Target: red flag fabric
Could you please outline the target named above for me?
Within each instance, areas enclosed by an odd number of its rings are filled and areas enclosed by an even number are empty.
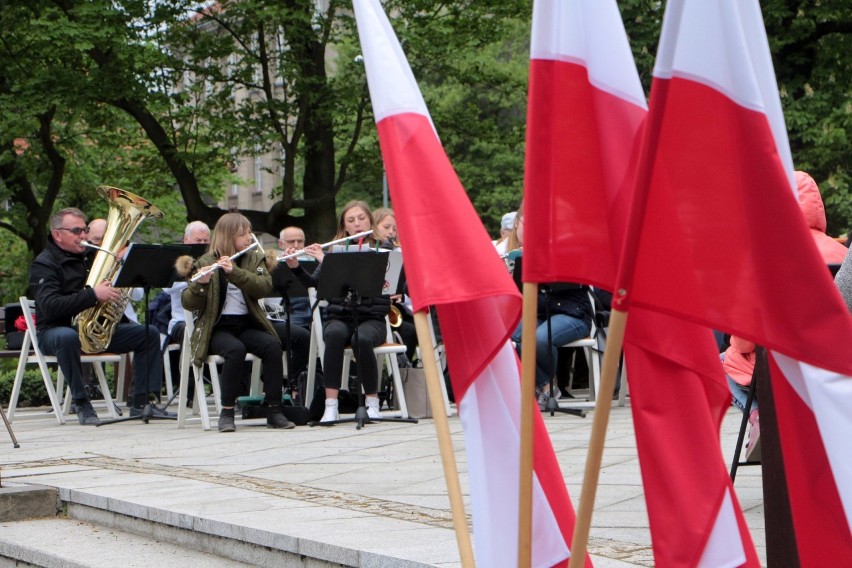
[[[521,298],[464,191],[442,147],[409,66],[378,0],[353,0],[374,113],[404,254],[406,275],[415,311],[436,304],[452,382],[465,435],[477,565],[490,567],[515,566],[517,556],[520,431],[520,365],[509,339],[520,318]],[[574,511],[541,416],[534,425],[535,444],[533,502],[533,566],[550,567],[564,562],[569,556],[567,543],[573,530]]]
[[[612,290],[632,193],[639,142],[646,113],[643,91],[615,1],[559,2],[538,0],[534,6],[524,207],[525,219],[524,281],[580,281]],[[730,399],[710,331],[694,324],[642,310],[631,310],[625,346],[636,435],[656,563],[661,566],[717,566],[758,565],[758,559],[730,481],[719,444],[720,421]]]
[[[770,349],[770,367],[797,545],[802,565],[832,565],[840,558],[852,558],[852,458],[847,437],[852,428],[852,354],[839,338],[852,336],[852,321],[813,242],[796,200],[792,163],[770,53],[758,1],[722,0],[715,2],[669,0],[655,68],[645,142],[652,158],[646,178],[641,172],[637,192],[647,189],[647,198],[636,197],[637,207],[626,243],[636,247],[635,255],[626,252],[617,286],[631,290],[626,302],[733,333]]]
[[[527,121],[524,210],[527,222],[524,228],[526,242],[536,244],[524,248],[523,277],[530,282],[576,281],[611,289],[615,280],[615,268],[625,228],[632,187],[637,144],[647,109],[645,98],[616,3],[611,1],[556,2],[537,0],[534,5]]]

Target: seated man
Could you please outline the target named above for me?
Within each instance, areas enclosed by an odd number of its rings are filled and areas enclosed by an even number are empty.
[[[30,287],[35,299],[38,340],[45,354],[56,356],[60,367],[70,386],[80,424],[97,425],[99,420],[84,389],[82,378],[81,347],[77,329],[72,324],[72,318],[81,312],[102,302],[120,300],[121,293],[106,280],[99,282],[93,287],[86,284],[88,269],[87,257],[91,251],[82,244],[88,233],[85,214],[77,208],[66,208],[55,213],[50,220],[51,231],[46,248],[36,257],[30,268]],[[159,349],[159,336],[156,328],[150,327],[146,336],[146,327],[133,323],[118,323],[107,350],[114,353],[134,352],[135,358],[131,416],[141,416],[151,392],[159,393],[162,385],[162,366]],[[163,416],[169,414],[152,405],[154,415]]]
[[[290,299],[290,322],[309,331],[312,323],[311,312],[308,297],[295,297]],[[305,245],[305,235],[302,229],[291,225],[281,230],[278,241],[279,252],[289,248],[303,249]],[[263,299],[267,310],[275,314],[271,319],[286,319],[282,313],[284,309],[282,297],[272,297]],[[304,259],[315,262],[311,256]]]

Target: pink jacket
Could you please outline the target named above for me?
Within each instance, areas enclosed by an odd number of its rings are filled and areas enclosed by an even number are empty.
[[[795,171],[795,180],[797,185],[800,208],[808,224],[814,241],[824,260],[828,264],[839,264],[843,262],[847,252],[846,248],[826,234],[826,219],[824,205],[817,184],[809,174],[801,171]]]
[[[737,383],[744,386],[750,385],[755,364],[755,344],[739,337],[733,336],[730,339],[730,345],[726,351],[723,366],[726,374]]]

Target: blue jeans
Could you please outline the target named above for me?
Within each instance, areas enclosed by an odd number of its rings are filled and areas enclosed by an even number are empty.
[[[121,353],[134,352],[133,378],[134,404],[144,404],[147,400],[147,395],[152,392],[159,395],[162,387],[162,364],[159,333],[154,326],[148,326],[148,335],[146,343],[146,326],[132,323],[121,323],[116,326],[115,332],[106,350],[111,353]],[[54,355],[64,376],[70,387],[73,400],[88,400],[82,380],[81,347],[77,329],[72,327],[55,327],[38,332],[38,340],[42,351],[47,355]]]
[[[732,397],[732,404],[742,411],[745,411],[749,387],[741,385],[735,381],[728,375],[725,374],[726,378]],[[757,396],[754,396],[752,402],[750,412],[758,408]],[[720,353],[720,361],[724,363],[724,353]]]
[[[551,327],[552,347],[548,350],[548,327],[546,322],[543,318],[539,319],[536,331],[536,386],[541,387],[549,382],[554,375],[557,357],[557,348],[571,342],[588,336],[590,332],[590,325],[583,320],[562,314],[557,314],[550,317]],[[516,343],[519,355],[521,350],[522,324],[519,324],[511,339]]]

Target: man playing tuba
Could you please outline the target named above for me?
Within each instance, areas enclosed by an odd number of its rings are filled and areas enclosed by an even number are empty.
[[[76,405],[78,420],[82,425],[97,425],[99,420],[84,389],[82,378],[81,345],[77,329],[73,328],[72,319],[81,312],[103,302],[116,302],[122,295],[106,279],[90,287],[87,282],[90,249],[82,245],[89,233],[85,214],[77,208],[66,208],[55,213],[50,220],[51,231],[46,248],[33,261],[29,274],[30,290],[35,300],[38,340],[45,354],[56,356],[62,373],[69,381],[72,396]],[[148,401],[148,392],[160,393],[162,385],[162,363],[159,350],[159,335],[155,327],[146,328],[136,323],[119,323],[107,348],[112,353],[134,352],[135,359],[131,416],[140,416]],[[155,415],[166,415],[153,404],[151,408]]]

